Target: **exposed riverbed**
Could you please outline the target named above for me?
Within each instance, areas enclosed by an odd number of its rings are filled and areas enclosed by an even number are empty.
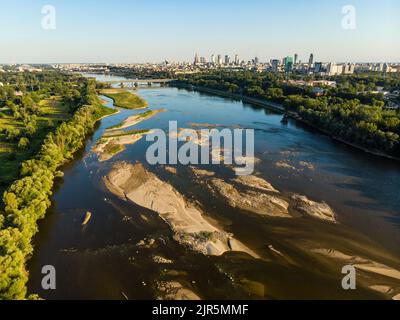
[[[28,266],[30,273],[29,291],[50,299],[148,299],[184,296],[206,298],[279,298],[391,298],[400,293],[400,210],[400,166],[396,162],[366,154],[339,143],[293,120],[283,121],[281,114],[230,99],[170,88],[139,90],[138,94],[149,102],[149,110],[166,110],[131,127],[138,130],[168,129],[168,120],[176,120],[180,128],[195,128],[212,125],[255,129],[256,176],[264,181],[261,185],[267,190],[251,190],[236,181],[232,170],[224,166],[208,166],[200,169],[210,173],[200,179],[193,169],[186,166],[167,167],[146,165],[145,152],[150,143],[142,138],[107,161],[101,162],[91,150],[107,129],[144,110],[122,110],[118,113],[102,120],[93,136],[89,138],[86,147],[71,164],[64,168],[65,175],[58,183],[53,199],[53,206],[44,220],[40,224],[40,231],[35,240],[35,252]],[[216,232],[223,232],[225,244],[216,248],[226,252],[222,255],[209,255],[184,245],[178,238],[169,221],[150,204],[133,195],[130,202],[111,192],[103,182],[115,164],[122,161],[132,163],[141,162],[156,186],[169,186],[186,202],[197,209],[212,226],[217,226]],[[258,191],[279,204],[288,203],[288,209],[283,205],[282,216],[271,217],[258,214],[242,204],[243,195]],[[294,193],[305,196],[316,203],[326,203],[334,212],[337,223],[302,215],[301,210],[290,211],[302,198],[293,198]],[[358,290],[345,292],[341,287],[341,267],[351,263],[360,267]],[[49,264],[55,266],[57,271],[57,288],[54,292],[41,290],[41,267]],[[222,186],[228,182],[234,187],[238,195],[235,205],[224,198]],[[226,244],[230,237],[247,250],[228,250]],[[81,224],[86,212],[91,212],[91,220],[85,225]],[[102,96],[111,107],[113,101]],[[215,230],[207,226],[206,232]]]

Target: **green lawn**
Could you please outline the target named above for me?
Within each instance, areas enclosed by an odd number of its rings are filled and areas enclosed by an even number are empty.
[[[10,143],[5,141],[4,134],[0,134],[0,198],[7,187],[18,177],[20,164],[24,161],[30,158],[37,152],[38,152],[46,135],[63,121],[68,120],[71,116],[69,113],[67,108],[61,103],[57,97],[43,100],[40,102],[43,112],[43,114],[37,118],[38,129],[34,135],[30,138],[30,144],[28,149],[24,150],[18,149],[17,142]],[[23,122],[14,120],[11,114],[6,111],[0,119],[0,129],[11,128],[17,128],[23,131],[24,127]]]
[[[24,161],[31,158],[39,151],[43,141],[47,134],[52,131],[64,121],[66,121],[72,116],[69,112],[68,107],[62,104],[59,97],[51,97],[53,98],[42,100],[39,104],[44,113],[37,118],[38,129],[34,135],[30,139],[30,144],[28,149],[22,150],[17,148],[17,142],[10,143],[5,141],[4,133],[0,133],[0,201],[4,191],[12,182],[18,178],[20,164]],[[0,119],[0,129],[13,128],[19,128],[23,133],[24,129],[23,121],[16,121],[8,111],[5,111]],[[99,101],[99,106],[96,110],[95,117],[98,119],[116,112],[116,110],[102,106]]]
[[[121,108],[130,109],[138,109],[147,107],[147,102],[143,99],[138,96],[137,95],[127,91],[122,91],[114,89],[105,89],[100,93],[114,100],[114,105]]]

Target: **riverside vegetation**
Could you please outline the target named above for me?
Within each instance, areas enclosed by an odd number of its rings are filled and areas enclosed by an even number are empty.
[[[108,97],[114,101],[114,105],[121,108],[130,109],[142,109],[147,107],[147,102],[138,96],[128,91],[123,90],[119,89],[105,89],[101,91],[102,94]]]
[[[239,72],[219,71],[201,74],[189,75],[180,78],[176,81],[177,85],[181,84],[190,85],[227,92],[231,94],[240,95],[277,102],[284,106],[288,112],[294,112],[303,120],[333,136],[368,150],[400,158],[400,110],[391,110],[385,107],[384,95],[376,92],[377,87],[383,87],[386,91],[400,90],[400,77],[396,75],[386,76],[357,75],[334,77],[330,80],[337,80],[337,87],[322,87],[324,94],[320,96],[316,95],[312,87],[294,85],[287,82],[283,75],[277,75],[269,73]]]
[[[72,159],[75,152],[83,147],[86,136],[92,131],[97,120],[115,111],[102,106],[96,94],[96,85],[95,81],[80,77],[53,72],[44,72],[36,74],[28,73],[9,74],[3,75],[1,80],[7,84],[0,89],[0,97],[1,105],[7,108],[6,118],[12,116],[17,125],[10,125],[3,130],[2,143],[4,139],[13,141],[11,147],[21,149],[18,155],[10,160],[19,168],[18,179],[13,182],[4,193],[0,211],[0,299],[25,299],[27,292],[26,286],[28,275],[25,265],[33,250],[31,241],[38,229],[37,221],[45,216],[47,210],[51,204],[50,200],[55,179],[63,175],[59,170],[60,166]],[[37,120],[42,111],[41,102],[47,99],[55,100],[63,104],[64,116],[59,118],[58,126],[39,126]],[[34,135],[34,128],[42,130],[41,135]],[[37,149],[39,149],[32,158],[25,158]],[[37,141],[29,144],[29,139]],[[35,295],[28,298],[37,298]],[[16,97],[15,92],[20,92]],[[18,160],[24,161],[19,164]]]

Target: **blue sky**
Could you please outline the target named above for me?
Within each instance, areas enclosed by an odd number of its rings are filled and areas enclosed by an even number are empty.
[[[195,51],[209,59],[211,53],[237,55],[247,60],[257,56],[263,61],[298,53],[301,60],[306,60],[312,51],[317,61],[400,61],[400,43],[399,39],[400,21],[400,1],[395,0],[210,0],[52,0],[0,0],[0,63],[89,62],[156,62],[165,60],[176,61],[192,61]],[[42,30],[42,6],[50,4],[56,8],[56,30]],[[356,30],[346,30],[341,27],[343,5],[353,5],[356,9]]]

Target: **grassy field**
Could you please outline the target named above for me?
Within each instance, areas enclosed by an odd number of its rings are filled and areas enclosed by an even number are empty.
[[[49,131],[53,130],[56,127],[63,121],[68,120],[71,116],[66,107],[61,103],[57,97],[54,98],[43,100],[40,103],[43,114],[37,118],[37,122],[38,128],[34,135],[30,138],[29,148],[22,150],[17,147],[17,142],[11,143],[5,141],[4,133],[0,133],[0,197],[9,184],[10,184],[18,177],[19,167],[22,162],[30,158],[39,150],[43,140]],[[9,111],[3,111],[0,120],[0,131],[7,128],[15,128],[24,131],[24,124],[20,121],[14,120]]]
[[[101,95],[102,94],[114,100],[114,105],[121,108],[130,109],[136,109],[145,108],[147,107],[147,103],[146,101],[135,94],[132,93],[125,90],[115,89],[106,89],[101,91]]]

